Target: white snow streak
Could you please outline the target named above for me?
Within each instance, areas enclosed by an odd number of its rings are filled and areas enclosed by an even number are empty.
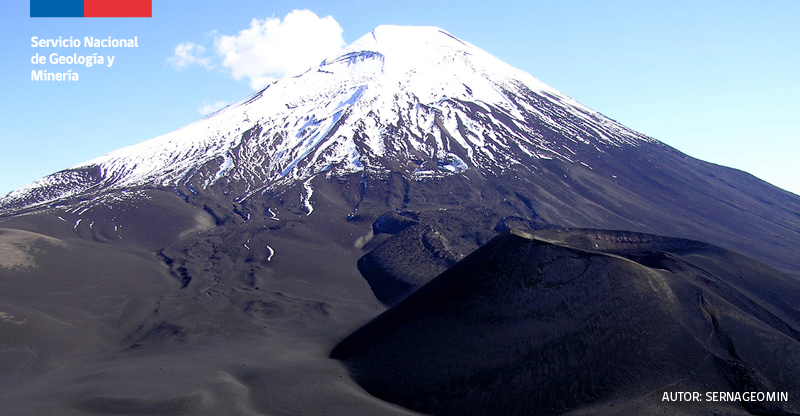
[[[311,197],[313,194],[313,188],[310,183],[313,178],[310,178],[304,182],[303,186],[306,192],[305,195],[301,194],[301,196],[303,203],[307,210],[307,216],[310,216],[313,211],[313,206],[311,202]]]

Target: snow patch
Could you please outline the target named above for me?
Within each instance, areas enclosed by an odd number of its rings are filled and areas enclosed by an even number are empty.
[[[448,153],[442,160],[437,162],[437,167],[442,170],[452,173],[458,173],[466,171],[468,168],[467,164],[459,157],[452,153]]]
[[[214,185],[218,180],[225,176],[228,170],[229,170],[234,166],[234,162],[233,158],[230,154],[226,154],[224,161],[223,161],[213,179],[210,183],[210,185]]]
[[[271,262],[271,260],[275,252],[274,251],[268,244],[266,247],[268,249],[269,253],[267,260],[269,262]]]
[[[313,187],[310,185],[313,178],[308,178],[304,183],[303,181],[303,186],[305,190],[305,194],[301,194],[301,198],[303,203],[307,210],[307,216],[310,216],[313,211],[313,206],[311,202],[311,197],[313,194]]]

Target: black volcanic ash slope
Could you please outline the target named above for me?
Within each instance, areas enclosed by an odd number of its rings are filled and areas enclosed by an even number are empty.
[[[696,414],[719,409],[728,414],[791,414],[798,409],[800,366],[797,294],[773,294],[766,300],[737,288],[727,280],[756,279],[760,276],[715,276],[683,260],[652,248],[680,249],[687,255],[709,256],[708,245],[663,237],[660,246],[639,240],[635,251],[628,245],[625,257],[575,248],[513,230],[495,238],[400,303],[351,335],[335,348],[331,356],[348,364],[354,378],[373,395],[415,410],[436,415],[559,414],[572,410],[604,414],[671,413]],[[789,391],[790,403],[740,403],[671,406],[661,400],[664,391]],[[759,283],[764,293],[779,289],[793,279],[761,265],[770,275]],[[618,242],[634,241],[636,236],[617,232]]]

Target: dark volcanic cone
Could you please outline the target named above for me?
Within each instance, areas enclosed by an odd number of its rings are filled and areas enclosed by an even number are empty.
[[[379,300],[388,305],[393,305],[403,298],[429,281],[433,276],[453,265],[457,259],[457,255],[449,250],[446,242],[439,232],[428,226],[419,224],[411,226],[399,232],[359,259],[358,268],[369,284],[375,295]]]
[[[739,290],[726,282],[729,276],[714,276],[661,251],[672,265],[667,270],[647,260],[641,264],[616,255],[578,249],[513,230],[492,240],[388,311],[354,333],[335,348],[331,356],[347,363],[355,379],[373,395],[415,410],[437,415],[556,414],[582,409],[604,414],[625,411],[652,413],[670,405],[662,401],[664,391],[787,391],[797,407],[800,354],[796,319],[786,323],[773,304]],[[758,412],[781,415],[788,403],[722,403],[725,413]],[[764,284],[778,287],[775,280],[790,281],[789,277],[774,271]],[[692,408],[664,408],[686,412],[711,410],[710,405]],[[673,246],[687,241],[672,239]],[[684,251],[692,251],[693,246],[685,244]],[[639,258],[628,251],[628,258]]]

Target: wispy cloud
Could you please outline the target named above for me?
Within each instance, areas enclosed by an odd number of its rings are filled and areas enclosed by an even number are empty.
[[[215,112],[225,107],[231,103],[224,101],[217,101],[213,103],[206,102],[205,101],[197,111],[199,114],[204,116],[211,113]]]
[[[294,10],[283,18],[253,19],[250,23],[250,27],[231,36],[214,34],[214,59],[202,56],[205,51],[203,46],[189,42],[182,43],[176,47],[174,56],[168,59],[169,63],[179,71],[195,64],[209,70],[215,68],[214,62],[219,62],[222,68],[237,80],[246,80],[255,91],[275,80],[299,73],[317,64],[325,58],[337,52],[345,45],[342,35],[343,30],[333,17],[329,16],[321,18],[310,10]]]
[[[182,70],[192,65],[197,65],[207,69],[212,69],[211,58],[198,56],[205,52],[205,48],[201,45],[195,44],[191,42],[185,42],[176,46],[174,54],[172,57],[168,58],[168,63],[178,70]]]

